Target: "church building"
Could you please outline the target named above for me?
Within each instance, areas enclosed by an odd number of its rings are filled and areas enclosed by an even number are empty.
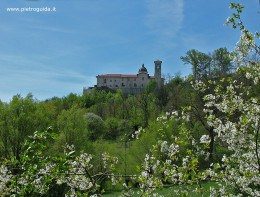
[[[161,76],[161,67],[162,61],[158,60],[154,61],[155,66],[154,75],[155,76],[150,76],[144,64],[141,67],[138,72],[138,74],[106,74],[98,75],[96,76],[97,80],[97,84],[96,87],[101,88],[111,89],[114,90],[121,89],[123,93],[130,94],[134,94],[142,92],[147,85],[150,81],[156,81],[157,85],[158,89],[159,88],[164,84],[164,80]]]

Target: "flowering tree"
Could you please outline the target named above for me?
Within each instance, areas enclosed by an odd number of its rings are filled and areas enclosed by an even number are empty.
[[[251,92],[259,86],[260,68],[260,64],[252,64],[245,67],[239,68],[236,74],[240,76],[244,76],[247,80],[246,84],[240,81],[233,80],[231,77],[224,78],[218,83],[211,81],[209,82],[214,89],[214,94],[207,94],[204,98],[205,103],[204,108],[204,112],[207,125],[213,128],[214,134],[214,141],[218,141],[219,144],[228,150],[228,154],[223,156],[221,162],[212,163],[208,169],[201,169],[199,163],[200,157],[204,157],[205,161],[209,156],[208,148],[212,140],[209,135],[202,135],[199,140],[194,139],[192,135],[192,130],[186,125],[190,115],[185,111],[180,115],[176,112],[170,113],[158,118],[160,128],[161,138],[164,139],[167,130],[171,124],[178,125],[179,133],[175,133],[168,140],[159,140],[146,156],[139,175],[136,179],[140,186],[139,195],[146,196],[156,195],[156,188],[163,186],[164,184],[185,185],[182,189],[173,190],[176,195],[187,195],[190,190],[194,190],[194,185],[197,185],[195,192],[203,192],[201,185],[201,181],[214,181],[219,184],[215,188],[211,187],[211,196],[260,196],[260,167],[259,128],[260,112],[259,97]],[[198,91],[206,92],[209,87],[202,82],[197,81],[193,87]],[[131,189],[125,185],[127,195],[133,193]],[[140,137],[144,131],[139,131],[138,136]]]
[[[260,65],[259,61],[260,49],[256,39],[259,39],[259,32],[254,35],[247,30],[242,21],[240,15],[242,12],[243,6],[239,4],[231,3],[231,8],[237,11],[228,19],[227,23],[241,30],[241,37],[232,55],[233,63],[239,66],[237,70],[232,76],[220,78],[216,80],[212,79],[205,82],[197,81],[192,84],[195,90],[202,93],[204,102],[204,117],[208,126],[212,129],[214,136],[202,135],[199,144],[191,137],[178,139],[175,135],[170,143],[167,141],[160,141],[151,149],[151,153],[146,155],[142,169],[138,178],[140,186],[140,194],[146,196],[156,195],[156,188],[161,186],[165,183],[182,184],[197,184],[200,186],[200,181],[205,180],[210,180],[215,181],[219,184],[215,188],[211,187],[211,196],[260,196],[260,152],[259,143],[260,139],[259,134],[260,124],[259,126],[260,116],[259,91]],[[212,163],[209,169],[199,171],[198,164],[198,156],[205,153],[202,146],[207,147],[214,141],[218,141],[220,145],[226,148],[230,153],[223,156],[221,162]],[[182,119],[184,126],[189,116],[186,109],[181,116],[171,116],[177,112],[169,113],[157,119],[163,122],[160,132],[165,131],[173,118],[176,125]],[[184,153],[180,154],[183,145],[182,140],[191,141],[193,148],[190,149],[186,147]],[[182,188],[182,190],[175,190],[176,195],[188,195],[187,189]],[[192,133],[183,126],[182,133],[190,134]],[[195,190],[201,192],[200,187]]]
[[[189,119],[189,115],[183,112],[180,116],[176,110],[172,112],[168,112],[164,115],[157,118],[158,129],[157,132],[159,133],[160,139],[152,148],[149,153],[146,154],[144,161],[140,169],[140,175],[133,177],[140,187],[138,192],[140,196],[154,196],[158,195],[156,189],[166,185],[170,186],[177,185],[185,185],[185,187],[180,190],[172,190],[177,195],[186,195],[189,191],[193,189],[195,184],[199,188],[202,181],[206,179],[206,177],[200,169],[199,162],[201,160],[208,160],[209,156],[208,152],[204,150],[208,149],[208,139],[205,139],[201,144],[199,139],[195,139],[187,121]],[[130,196],[134,192],[131,187],[124,185],[125,189],[124,196]],[[135,133],[137,138],[142,138],[142,136],[146,131],[144,128]],[[198,192],[202,192],[202,190],[198,189]]]
[[[92,163],[92,155],[86,153],[82,153],[78,155],[75,154],[74,146],[66,146],[63,154],[59,156],[49,156],[45,153],[48,150],[47,143],[54,139],[55,134],[50,127],[47,131],[41,132],[36,131],[25,144],[23,152],[20,162],[14,159],[12,159],[1,165],[0,170],[0,193],[4,195],[33,196],[37,196],[50,193],[55,193],[58,195],[63,195],[76,196],[82,194],[92,196],[96,196],[103,192],[101,187],[102,181],[111,180],[114,184],[116,180],[113,172],[118,159],[115,157],[111,157],[106,153],[102,154],[100,168],[97,172]]]

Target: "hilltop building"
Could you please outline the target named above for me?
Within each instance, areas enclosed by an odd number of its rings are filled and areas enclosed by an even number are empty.
[[[99,88],[110,89],[114,90],[121,89],[123,93],[128,94],[136,94],[142,92],[147,85],[150,81],[156,81],[157,85],[158,89],[159,88],[164,84],[164,80],[161,76],[161,67],[162,61],[158,60],[154,61],[155,66],[154,75],[155,76],[150,76],[144,64],[141,67],[138,72],[138,74],[106,74],[98,75],[96,76],[97,80],[97,84],[95,87]],[[90,89],[84,89],[84,92],[86,92]]]

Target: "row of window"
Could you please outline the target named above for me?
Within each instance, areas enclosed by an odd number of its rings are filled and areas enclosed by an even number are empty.
[[[103,82],[106,83],[107,81],[106,77],[105,79],[104,77]],[[145,78],[143,76],[142,78],[143,82]],[[130,81],[129,77],[128,79],[127,77],[127,81]],[[122,78],[122,81],[124,81],[124,78]],[[134,78],[134,81],[136,81],[136,78]],[[112,82],[112,79],[110,79],[110,82]],[[114,82],[118,81],[116,80],[115,78]]]
[[[120,85],[123,87],[127,86],[123,83]],[[137,84],[136,83],[132,84],[135,86],[133,87],[137,87]],[[141,87],[144,87],[144,84],[141,84]],[[112,88],[114,86],[111,85],[108,86]],[[117,88],[120,86],[116,85],[115,86]]]

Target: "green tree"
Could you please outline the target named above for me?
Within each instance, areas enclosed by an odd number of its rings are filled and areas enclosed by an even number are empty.
[[[226,75],[231,72],[233,68],[232,65],[231,60],[232,60],[230,52],[228,52],[227,48],[221,48],[214,50],[214,51],[212,55],[212,59],[213,69],[214,75],[218,76],[222,76]]]
[[[102,137],[104,132],[105,126],[105,124],[101,117],[93,113],[88,113],[85,115],[86,121],[87,119],[88,133],[88,138],[92,141],[94,141]]]
[[[104,136],[103,134],[104,139],[110,140],[114,140],[120,135],[119,120],[116,118],[113,117],[106,119],[105,124],[105,129]]]
[[[87,121],[85,117],[86,113],[84,109],[76,108],[78,107],[74,106],[71,109],[67,110],[63,110],[61,114],[58,117],[57,123],[59,131],[61,132],[60,137],[60,141],[63,145],[64,144],[74,145],[77,150],[82,148],[86,145],[88,138],[88,132]]]
[[[194,92],[188,80],[183,79],[181,76],[178,75],[174,77],[166,84],[165,88],[167,93],[167,97],[166,110],[169,111],[176,110],[180,110],[183,106],[187,106],[194,97]]]
[[[186,56],[182,56],[181,59],[185,64],[191,64],[192,66],[193,74],[195,79],[200,79],[206,76],[211,74],[211,66],[210,68],[211,59],[210,55],[208,55],[197,50],[193,49],[190,49],[186,54]]]
[[[153,80],[149,82],[146,87],[145,90],[147,93],[151,93],[155,92],[156,88],[157,88],[157,84],[155,80]]]
[[[14,156],[19,161],[20,157],[22,146],[26,137],[36,131],[38,127],[37,123],[39,119],[36,114],[36,103],[31,94],[29,94],[24,98],[19,95],[14,96],[9,104],[1,104],[0,127],[0,141],[2,153],[3,156],[6,157]]]

